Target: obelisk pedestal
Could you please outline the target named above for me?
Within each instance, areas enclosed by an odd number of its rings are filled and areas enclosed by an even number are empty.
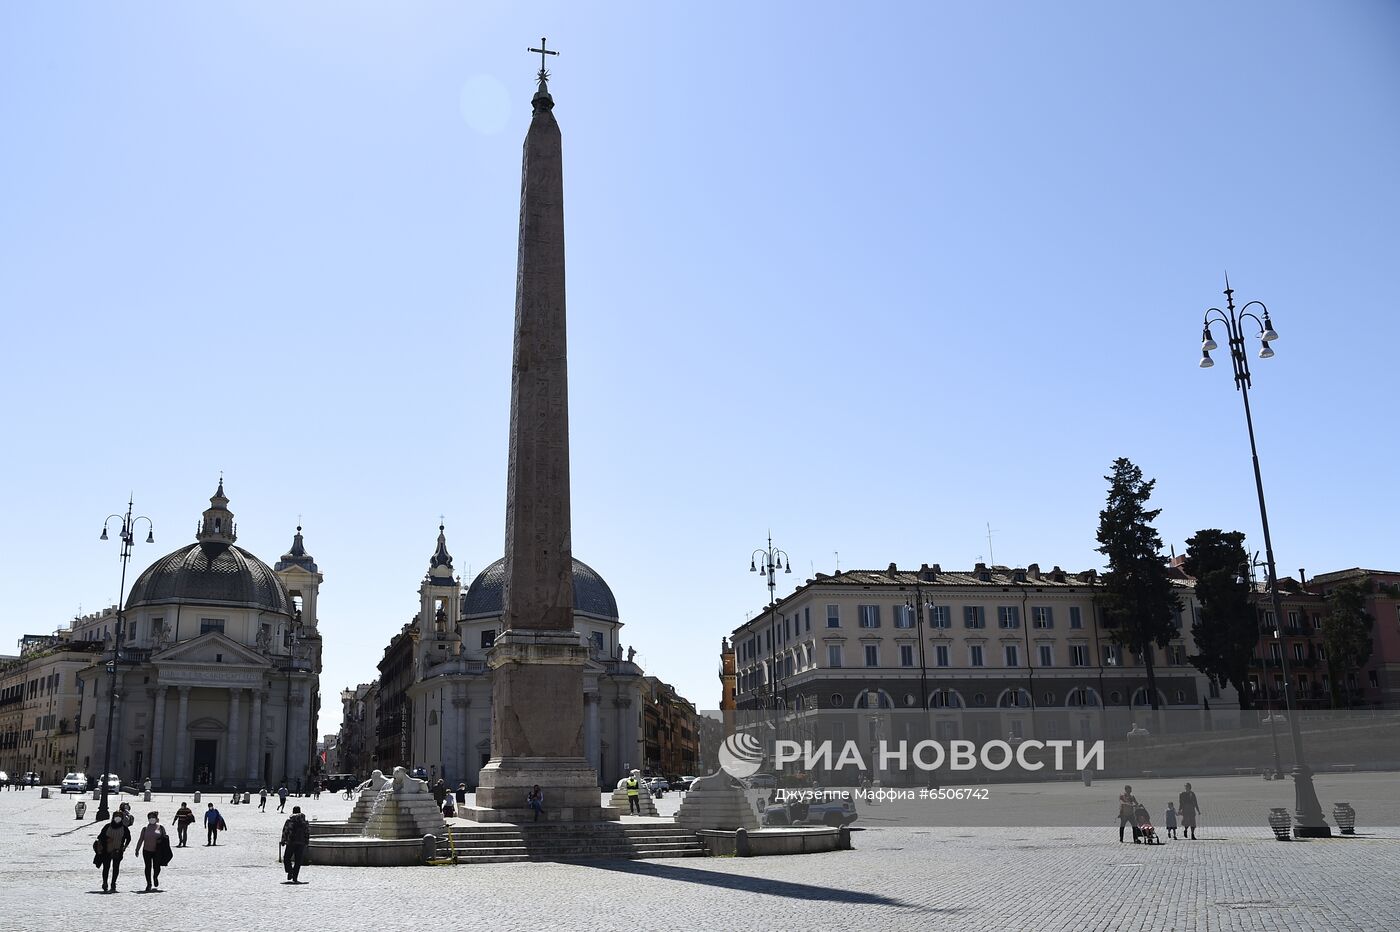
[[[542,821],[594,821],[619,818],[620,812],[602,806],[597,774],[583,752],[583,669],[589,652],[574,632],[507,630],[498,639],[489,659],[493,671],[492,758],[481,771],[476,798],[477,811],[467,816],[480,821],[532,821],[535,813],[526,804],[527,793],[538,783],[544,794]]]

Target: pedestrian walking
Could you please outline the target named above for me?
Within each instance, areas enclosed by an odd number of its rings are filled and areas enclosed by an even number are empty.
[[[318,800],[324,785],[318,780],[313,783],[312,794],[312,799]]]
[[[284,824],[281,841],[284,847],[284,857],[283,862],[288,882],[296,885],[303,884],[299,879],[299,872],[305,861],[306,850],[310,838],[309,825],[299,806],[294,806],[292,814]]]
[[[1202,812],[1196,795],[1192,789],[1192,783],[1186,782],[1183,791],[1179,794],[1177,807],[1181,820],[1182,835],[1183,839],[1189,836],[1192,841],[1196,839],[1197,818]]]
[[[105,824],[94,843],[94,865],[102,869],[102,892],[107,893],[115,893],[122,858],[131,841],[131,835],[120,813],[116,812],[109,823]]]
[[[466,784],[463,782],[457,786],[455,793],[455,798],[458,805],[459,806],[465,805],[466,799],[467,788]]]
[[[286,802],[288,795],[288,787],[283,783],[279,788],[277,792],[279,800],[279,804],[277,810],[279,813],[284,811]]]
[[[118,810],[122,817],[125,827],[130,828],[134,823],[134,817],[131,811],[130,803],[121,803]]]
[[[188,805],[182,802],[175,816],[178,840],[178,847],[186,847],[189,827],[195,820],[195,815]]]
[[[207,835],[206,846],[216,846],[218,833],[226,829],[226,824],[220,813],[211,801],[208,805],[204,818]]]
[[[268,796],[268,789],[264,786],[260,789],[259,796],[259,808],[260,812],[265,812]]]
[[[1119,797],[1119,837],[1120,843],[1124,842],[1124,826],[1132,827],[1134,843],[1140,843],[1140,832],[1135,821],[1135,816],[1138,802],[1132,793],[1131,785],[1125,785],[1124,791]]]
[[[170,847],[167,830],[159,822],[159,811],[152,811],[147,813],[147,823],[141,830],[136,843],[143,859],[146,883],[145,893],[159,888],[160,869],[170,860]]]
[[[1165,813],[1164,824],[1169,838],[1175,840],[1177,827],[1177,811],[1173,802],[1169,802]]]
[[[538,821],[542,812],[543,807],[544,795],[540,785],[535,784],[527,795],[527,804],[534,813],[534,821]]]
[[[641,815],[639,800],[640,796],[640,782],[638,770],[633,770],[625,782],[625,786],[629,809],[629,814],[634,815]]]

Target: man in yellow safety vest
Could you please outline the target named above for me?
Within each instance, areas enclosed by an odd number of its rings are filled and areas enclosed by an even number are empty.
[[[626,791],[629,807],[629,814],[641,814],[639,801],[640,787],[641,783],[639,770],[632,770],[630,776],[626,779],[625,784]]]

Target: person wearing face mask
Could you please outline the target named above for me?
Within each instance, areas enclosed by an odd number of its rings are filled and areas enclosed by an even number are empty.
[[[131,836],[120,811],[113,813],[111,821],[103,827],[94,843],[95,858],[94,864],[102,869],[102,891],[115,893],[121,860],[131,841]]]
[[[159,879],[161,867],[167,862],[170,849],[167,830],[159,823],[159,814],[156,810],[147,813],[147,823],[141,830],[137,840],[137,847],[143,857],[146,883],[146,892],[150,892],[153,888],[159,888]]]

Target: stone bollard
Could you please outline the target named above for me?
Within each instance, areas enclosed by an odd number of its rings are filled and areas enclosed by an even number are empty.
[[[735,850],[736,856],[743,857],[747,857],[751,856],[751,852],[747,830],[742,827],[736,830],[735,837]]]
[[[41,788],[41,799],[50,799],[50,788],[46,786]]]
[[[80,821],[84,819],[87,807],[86,801],[79,800],[75,805],[75,809],[76,819]]]
[[[838,831],[838,850],[851,850],[852,846],[851,841],[851,831],[849,825],[841,825]]]
[[[242,804],[250,804],[250,794],[246,792],[242,796]]]
[[[1084,787],[1091,787],[1093,782],[1093,774],[1091,768],[1085,767],[1081,772],[1081,777]]]
[[[201,802],[201,793],[197,790],[193,795],[193,801],[196,805]]]
[[[422,841],[422,851],[421,851],[423,863],[429,863],[436,855],[437,839],[434,834],[429,833],[424,835]]]
[[[144,791],[143,796],[143,801],[148,803],[151,802],[152,795],[151,791]]]

